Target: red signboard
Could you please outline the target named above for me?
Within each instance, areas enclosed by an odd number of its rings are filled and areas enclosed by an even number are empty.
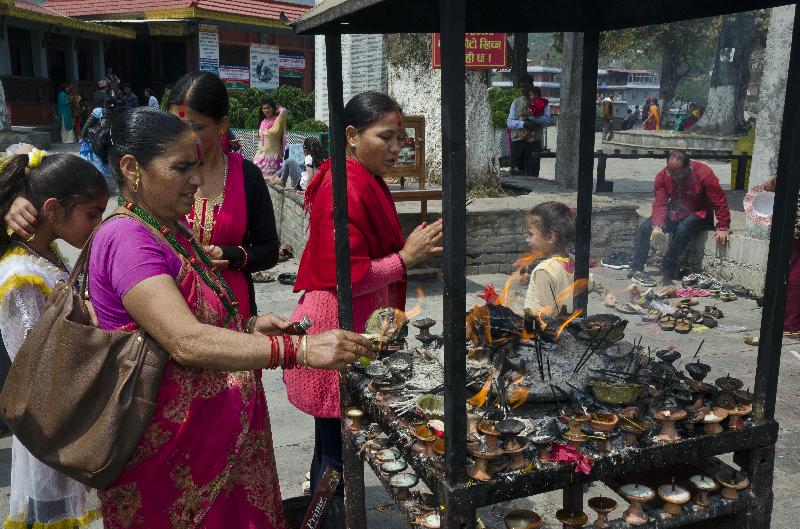
[[[466,33],[465,38],[465,64],[467,69],[498,69],[507,67],[507,39],[505,33]],[[441,68],[441,51],[440,34],[436,33],[432,37],[432,68]]]

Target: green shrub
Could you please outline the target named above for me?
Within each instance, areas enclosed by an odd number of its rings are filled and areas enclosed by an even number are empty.
[[[314,93],[304,93],[300,88],[292,86],[282,86],[271,92],[252,88],[242,91],[230,93],[230,104],[229,115],[232,128],[257,128],[259,124],[258,118],[260,105],[262,100],[268,98],[274,99],[279,107],[284,107],[288,111],[287,122],[287,129],[294,129],[296,124],[313,119],[314,111]]]
[[[297,131],[306,132],[328,132],[328,125],[324,122],[313,119],[308,119],[301,122],[295,123],[291,130]]]
[[[513,88],[493,88],[488,89],[488,97],[492,115],[492,123],[495,128],[506,128],[506,123],[511,104],[515,98],[519,96],[519,89]]]

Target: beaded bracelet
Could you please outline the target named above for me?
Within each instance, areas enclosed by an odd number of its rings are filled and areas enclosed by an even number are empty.
[[[248,255],[246,250],[241,246],[237,246],[238,249],[242,252],[243,258],[242,262],[239,267],[240,271],[245,269],[247,267],[248,261]]]
[[[245,325],[245,332],[249,334],[254,334],[256,324],[258,316],[251,316],[247,321]]]

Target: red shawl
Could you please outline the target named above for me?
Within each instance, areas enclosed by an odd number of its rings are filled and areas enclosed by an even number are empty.
[[[351,279],[353,284],[361,280],[367,272],[371,260],[385,257],[402,249],[404,240],[398,215],[388,187],[382,178],[374,176],[362,164],[348,157],[346,163],[348,201]],[[331,161],[325,160],[306,190],[304,208],[310,213],[309,226],[309,237],[303,253],[294,287],[294,292],[336,288],[336,257],[335,253]],[[394,299],[404,303],[406,283],[402,282],[392,285]]]

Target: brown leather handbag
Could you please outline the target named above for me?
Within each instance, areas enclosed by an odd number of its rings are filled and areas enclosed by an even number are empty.
[[[0,396],[0,412],[13,433],[35,457],[49,466],[78,481],[95,488],[103,488],[111,484],[123,471],[156,410],[156,397],[168,355],[154,340],[141,330],[130,332],[101,330],[93,323],[87,303],[87,272],[93,234],[83,249],[67,282],[58,283],[49,297],[48,305],[15,357]]]

